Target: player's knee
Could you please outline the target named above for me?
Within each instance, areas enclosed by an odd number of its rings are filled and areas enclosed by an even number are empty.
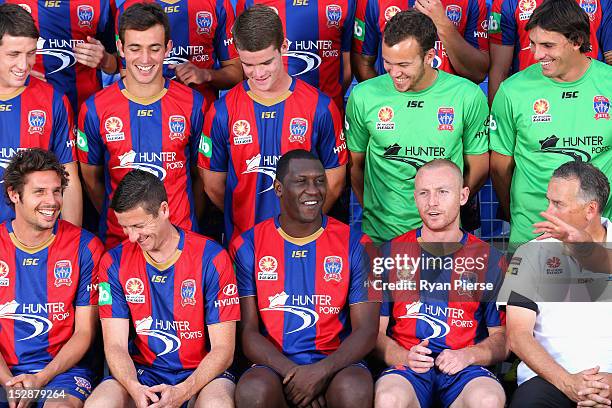
[[[220,394],[208,396],[202,400],[198,400],[195,408],[234,408],[234,395],[227,393],[225,394]]]
[[[467,406],[469,408],[503,408],[505,405],[505,397],[504,393],[501,389],[497,390],[485,389],[487,390],[480,390],[471,393]]]
[[[280,397],[278,386],[265,376],[248,375],[251,373],[247,373],[238,383],[235,393],[235,403],[237,408],[246,407],[252,407],[256,408],[261,407],[268,407],[273,406],[273,401],[277,401],[282,395],[282,388],[280,391]]]
[[[374,404],[375,408],[395,408],[408,406],[407,405],[406,397],[399,392],[390,392],[387,390],[378,390],[375,395]]]
[[[371,376],[366,370],[360,369],[354,369],[345,373],[341,373],[341,377],[334,379],[328,388],[326,398],[327,402],[330,407],[371,407],[373,402],[373,382]]]

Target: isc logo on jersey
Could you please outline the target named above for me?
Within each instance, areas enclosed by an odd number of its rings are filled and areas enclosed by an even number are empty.
[[[257,275],[258,280],[270,281],[274,281],[278,280],[278,272],[277,274],[278,263],[276,259],[272,256],[265,256],[260,259],[258,263],[259,271]]]

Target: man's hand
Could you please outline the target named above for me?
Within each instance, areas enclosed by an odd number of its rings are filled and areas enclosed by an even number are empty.
[[[38,389],[42,389],[47,383],[40,375],[34,374],[20,374],[8,380],[5,384],[7,388],[19,388]],[[13,407],[20,408],[24,408],[29,406],[32,401],[28,399],[23,398],[18,401],[13,402]],[[9,403],[9,407],[11,406]]]
[[[292,402],[300,407],[305,407],[315,400],[319,401],[318,397],[322,394],[326,387],[330,376],[328,373],[316,364],[305,365],[293,367],[287,374],[283,380],[283,384],[286,397]]]
[[[155,403],[150,405],[149,408],[179,408],[188,399],[186,395],[177,387],[164,384],[159,384],[149,388],[149,391],[162,394],[159,401]]]
[[[583,379],[587,384],[587,388],[584,388],[578,392],[578,395],[587,399],[578,402],[578,406],[581,407],[609,408],[612,404],[610,397],[610,391],[609,384],[606,377],[600,374],[583,374]],[[609,386],[607,387],[602,388],[602,384]]]
[[[9,386],[3,383],[3,387],[6,393],[7,397],[8,397],[10,388],[11,389],[21,389],[23,388],[21,383],[18,383],[14,386]],[[20,400],[16,399],[9,399],[8,402],[9,408],[16,408]]]
[[[547,220],[533,224],[535,228],[534,233],[544,233],[535,239],[540,240],[549,238],[553,238],[563,242],[578,243],[592,242],[593,238],[584,230],[578,229],[555,216],[546,212],[542,212],[539,214]]]
[[[76,61],[86,66],[97,69],[102,64],[105,53],[105,49],[103,44],[95,38],[87,36],[86,42],[76,44],[73,49]]]
[[[457,373],[473,363],[472,358],[469,353],[464,349],[455,350],[445,349],[438,356],[435,361],[435,364],[439,369],[442,372],[449,375],[453,375]]]
[[[198,85],[209,82],[212,80],[211,70],[197,67],[191,62],[186,62],[181,64],[170,64],[169,68],[175,70],[176,76],[179,81],[186,85]]]
[[[580,391],[585,389],[594,388],[604,390],[610,387],[603,381],[604,376],[598,372],[600,368],[597,365],[596,367],[590,368],[574,374],[567,374],[561,380],[559,388],[568,398],[575,402],[579,402],[585,400],[584,396],[580,395]],[[589,376],[590,380],[585,380],[585,375]]]
[[[126,387],[126,388],[130,396],[133,400],[137,408],[146,408],[150,406],[150,403],[157,403],[159,400],[159,398],[155,392],[151,390],[151,387],[148,387],[137,382],[135,382]]]
[[[418,344],[411,347],[409,351],[408,356],[407,366],[411,369],[417,373],[425,373],[434,366],[434,359],[428,355],[433,352],[428,348],[429,340],[427,339],[422,341]]]
[[[439,29],[440,25],[444,25],[452,24],[446,15],[444,8],[440,0],[416,0],[414,6],[416,10],[426,15],[432,19],[437,29]]]

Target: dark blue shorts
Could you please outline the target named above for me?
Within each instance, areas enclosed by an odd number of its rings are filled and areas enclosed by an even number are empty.
[[[421,374],[415,372],[406,366],[394,366],[388,368],[382,372],[381,377],[386,375],[395,374],[402,376],[410,382],[414,389],[421,408],[428,408],[434,403],[434,396],[438,396],[439,400],[445,408],[449,407],[459,395],[467,384],[472,380],[479,377],[489,377],[497,381],[497,377],[487,369],[481,366],[469,366],[458,373],[454,375],[450,375],[442,373],[435,367],[426,372]]]
[[[74,367],[58,375],[49,382],[45,387],[46,390],[55,390],[59,392],[64,392],[66,396],[70,395],[75,397],[84,402],[92,391],[92,383],[93,373],[89,369],[82,367]],[[21,374],[34,374],[41,370],[21,370],[14,367],[11,371],[14,377]],[[4,389],[0,386],[0,408],[8,407],[7,398]],[[37,402],[36,407],[43,407],[45,400]]]

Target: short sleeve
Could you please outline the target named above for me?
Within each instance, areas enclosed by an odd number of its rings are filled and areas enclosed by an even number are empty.
[[[356,4],[356,0],[347,0],[348,7],[347,14],[342,28],[341,47],[341,52],[350,52],[354,31],[355,22]]]
[[[254,251],[251,240],[245,239],[245,234],[236,237],[230,244],[230,255],[233,261],[237,279],[239,296],[241,297],[252,296],[256,296],[256,286],[254,278]]]
[[[98,300],[100,318],[122,318],[127,319],[130,317],[129,308],[126,301],[122,286],[119,280],[119,260],[114,258],[111,252],[107,252],[102,258],[100,262],[99,273],[99,302]]]
[[[54,92],[53,111],[53,130],[50,141],[51,145],[50,148],[56,155],[60,163],[64,164],[76,161],[76,156],[74,134],[74,120],[73,113],[68,98],[64,95],[59,94],[59,92]]]
[[[240,319],[240,310],[236,280],[231,261],[226,251],[217,244],[211,241],[207,242],[207,248],[212,247],[217,252],[212,261],[202,260],[204,277],[203,275],[205,306],[206,325],[230,321],[235,321]]]
[[[471,99],[465,98],[464,110],[465,112],[464,121],[463,140],[464,154],[469,155],[477,155],[485,153],[489,151],[488,130],[488,122],[489,110],[486,98],[483,92],[478,88],[474,88]]]
[[[80,162],[92,165],[104,165],[104,144],[100,132],[99,119],[96,111],[93,96],[84,103],[79,112],[77,142],[77,155]]]
[[[340,113],[334,102],[324,94],[319,94],[319,101],[316,112],[314,131],[317,136],[316,148],[317,154],[325,169],[335,168],[348,163],[348,155],[342,127],[342,122]]]
[[[229,155],[227,143],[228,127],[226,116],[218,113],[219,104],[223,101],[219,100],[214,103],[205,115],[204,124],[198,151],[198,166],[205,169],[220,172],[227,172],[228,166]],[[225,123],[222,122],[225,118]]]
[[[363,117],[362,107],[358,98],[358,88],[355,88],[349,97],[346,109],[345,132],[347,140],[348,148],[350,151],[359,152],[365,152],[367,149],[369,141],[369,133],[366,127]]]
[[[512,105],[505,91],[505,81],[500,86],[495,96],[491,109],[491,114],[489,124],[490,150],[495,151],[503,155],[512,156],[514,152],[516,137],[516,130],[513,115]]]
[[[98,286],[99,280],[98,271],[99,265],[104,249],[103,245],[99,239],[86,233],[82,233],[81,241],[79,245],[79,281],[75,303],[76,306],[97,306],[99,297],[98,292]]]
[[[233,37],[231,31],[235,19],[234,10],[229,0],[217,0],[216,10],[217,18],[217,26],[214,38],[214,46],[216,57],[219,61],[224,61],[236,58],[238,57],[233,40]]]

